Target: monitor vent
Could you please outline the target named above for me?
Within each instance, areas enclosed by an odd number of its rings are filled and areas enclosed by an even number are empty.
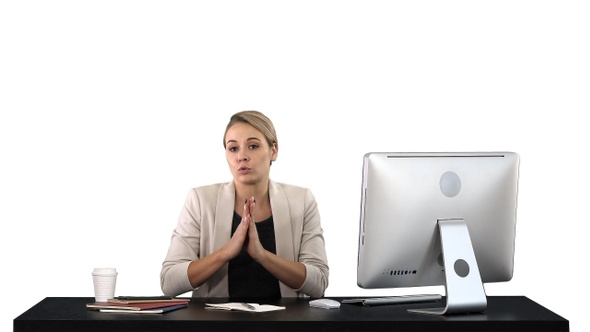
[[[417,270],[413,269],[388,269],[383,272],[383,274],[393,276],[398,276],[413,275],[417,274]]]

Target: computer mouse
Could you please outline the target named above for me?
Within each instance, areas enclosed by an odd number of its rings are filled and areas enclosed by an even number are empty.
[[[336,300],[325,298],[320,298],[322,299],[318,299],[310,301],[309,304],[312,307],[328,309],[339,308],[341,304]]]

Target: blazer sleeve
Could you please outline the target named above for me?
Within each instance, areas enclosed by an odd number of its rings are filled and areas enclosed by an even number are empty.
[[[162,266],[160,277],[161,288],[164,294],[168,296],[176,296],[184,293],[193,290],[192,286],[188,278],[187,270],[190,263],[198,258],[201,239],[201,207],[199,203],[199,198],[195,189],[191,189],[187,196],[179,217],[177,225],[171,236],[171,240],[168,252]]]
[[[306,266],[306,277],[304,283],[297,291],[308,295],[312,297],[323,297],[325,290],[328,285],[329,275],[329,271],[322,226],[321,228],[320,216],[317,203],[311,191],[306,188],[304,196],[303,222],[301,236],[301,245],[298,260]]]

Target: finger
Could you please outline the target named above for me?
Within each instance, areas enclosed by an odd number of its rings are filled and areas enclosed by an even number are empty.
[[[256,224],[254,220],[250,220],[248,231],[248,236],[251,242],[258,243],[259,243],[259,237]]]
[[[255,222],[251,220],[249,225],[248,236],[248,244],[247,249],[248,253],[253,259],[257,261],[261,254],[264,249],[260,241]]]
[[[253,196],[251,197],[250,210],[250,214],[253,221],[256,221],[255,216],[255,208],[256,204],[255,197]]]
[[[246,200],[244,205],[242,217],[242,221],[246,221],[244,220],[249,219],[250,211],[249,204],[248,200]]]

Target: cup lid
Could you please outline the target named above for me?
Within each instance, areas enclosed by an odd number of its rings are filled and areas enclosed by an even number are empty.
[[[117,274],[117,272],[115,268],[95,268],[92,273],[92,274],[97,275],[104,275],[109,274],[109,275],[113,274]]]

